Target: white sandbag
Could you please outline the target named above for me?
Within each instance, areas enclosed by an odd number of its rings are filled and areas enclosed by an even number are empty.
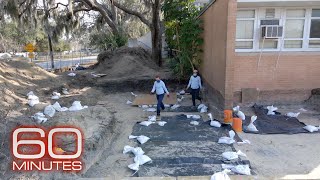
[[[37,100],[28,100],[28,105],[32,107],[35,106],[35,105],[40,103],[39,99],[35,99]]]
[[[222,172],[218,172],[212,175],[210,179],[211,180],[230,180],[230,178],[227,173],[231,172],[232,171],[228,169],[224,169]]]
[[[218,143],[221,144],[231,144],[235,143],[234,136],[235,136],[235,132],[232,130],[230,130],[229,133],[229,137],[223,137],[219,138]]]
[[[72,77],[76,76],[76,74],[72,72],[73,73],[69,73],[68,76]]]
[[[29,91],[31,92],[27,93],[27,97],[31,96],[29,95],[34,95],[34,92],[33,91]]]
[[[174,110],[180,107],[180,105],[178,104],[174,104],[176,105],[171,106],[171,110]]]
[[[147,105],[142,105],[141,108],[146,109],[150,107]]]
[[[138,96],[132,92],[131,91],[131,95],[132,95],[136,97]]]
[[[303,127],[304,129],[312,133],[313,132],[317,132],[319,129],[316,127],[312,125],[305,125],[307,126]]]
[[[129,105],[133,103],[129,100],[127,100],[126,104]]]
[[[230,164],[221,164],[222,169],[229,169],[229,170],[235,167],[234,165]]]
[[[213,120],[211,120],[210,125],[210,126],[220,128],[221,127],[221,123],[217,121]]]
[[[163,121],[159,121],[158,124],[159,126],[163,126],[168,122]]]
[[[39,100],[39,99],[36,95],[32,94],[31,94],[29,95],[28,96],[28,100]]]
[[[300,114],[300,112],[296,113],[290,112],[286,114],[286,116],[291,117],[297,118]]]
[[[67,88],[63,88],[62,91],[63,94],[67,95],[71,94],[69,93]]]
[[[209,120],[211,120],[212,122],[213,118],[212,113],[208,113]]]
[[[228,159],[226,160],[231,160],[238,159],[240,155],[241,156],[246,157],[246,154],[245,154],[240,150],[236,152],[226,152],[222,153],[223,158]]]
[[[61,105],[57,102],[52,105],[55,110],[59,112],[69,111],[68,110],[68,108],[66,107],[61,107]]]
[[[192,118],[193,119],[201,119],[201,116],[199,115],[186,115],[188,119]]]
[[[32,117],[36,122],[40,124],[40,123],[44,123],[48,120],[47,119],[43,113],[41,112],[36,113],[33,117],[32,115]]]
[[[74,101],[72,105],[69,109],[69,111],[77,111],[82,110],[89,107],[85,106],[82,106],[80,101]]]
[[[56,111],[52,105],[47,105],[49,106],[46,106],[44,110],[44,114],[50,117],[53,117]]]
[[[237,115],[240,119],[245,120],[245,114],[241,111],[239,110],[237,113]]]
[[[152,161],[151,158],[146,155],[137,155],[136,157],[135,155],[134,161],[135,163],[139,163],[139,165],[142,165],[148,162]]]
[[[230,170],[232,171],[239,174],[246,175],[250,176],[251,175],[251,171],[249,165],[238,165],[234,167]]]
[[[235,152],[224,152],[223,154],[222,152],[222,157],[228,160],[231,160],[238,159],[238,154]]]
[[[134,148],[130,146],[126,145],[123,150],[123,154],[129,153],[130,151],[131,153]]]
[[[135,148],[134,148],[130,151],[136,156],[145,154],[144,153],[144,152],[141,147],[137,147]]]
[[[299,111],[307,112],[307,110],[303,108],[300,108]]]
[[[61,94],[57,92],[53,92],[52,95],[51,99],[56,100],[58,100],[60,98]]]
[[[183,98],[184,99],[183,95],[182,97],[177,99],[178,102],[182,102]]]
[[[208,109],[208,107],[207,106],[203,106],[200,111],[200,113],[207,113]]]
[[[137,171],[139,170],[139,163],[137,162],[129,165],[128,164],[128,168],[132,170]]]
[[[154,115],[150,116],[148,116],[148,121],[155,122],[156,122],[156,116]]]
[[[270,106],[267,106],[268,111],[267,115],[275,115],[275,112],[274,111],[278,110],[278,108],[273,106],[274,105]]]
[[[191,121],[190,124],[193,125],[199,125],[199,122],[197,121]]]
[[[235,140],[232,139],[228,137],[221,137],[220,139],[219,137],[218,143],[221,144],[231,144],[235,143]]]
[[[253,123],[256,121],[257,117],[258,116],[252,116],[251,119],[250,123],[247,127],[247,130],[251,132],[258,132],[257,128],[256,127]]]
[[[140,122],[139,124],[144,126],[148,126],[152,124],[154,122],[148,121],[142,121],[144,122]]]
[[[204,104],[200,104],[197,109],[199,110],[203,108],[205,105]]]
[[[237,106],[233,108],[233,112],[237,112],[240,111],[240,106]]]
[[[140,143],[140,144],[144,144],[145,143],[149,140],[150,140],[150,138],[146,136],[142,135],[140,136],[138,136],[137,139]]]
[[[179,93],[180,95],[184,95],[185,94],[185,90],[181,90]]]
[[[129,135],[129,139],[136,139],[138,136]]]
[[[252,143],[248,140],[244,140],[241,142],[237,142],[238,145],[246,144],[250,144]]]
[[[35,105],[40,103],[39,98],[35,95],[34,95],[32,91],[28,93],[28,105],[32,107],[35,106]]]
[[[152,112],[156,112],[156,108],[149,108],[143,111]]]

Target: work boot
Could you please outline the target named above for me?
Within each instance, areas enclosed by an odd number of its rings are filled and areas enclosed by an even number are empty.
[[[160,114],[157,114],[156,121],[160,121],[161,119],[161,118]]]

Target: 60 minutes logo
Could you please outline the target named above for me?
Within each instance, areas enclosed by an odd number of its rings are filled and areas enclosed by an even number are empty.
[[[79,128],[71,127],[56,127],[49,130],[45,130],[41,128],[35,127],[20,127],[15,129],[12,133],[11,140],[11,146],[13,158],[12,163],[12,171],[48,171],[57,170],[77,172],[83,170],[83,164],[81,160],[81,157],[83,149],[83,137],[82,133]],[[60,134],[69,135],[73,136],[76,142],[76,147],[75,151],[71,152],[66,152],[57,146],[55,137]]]

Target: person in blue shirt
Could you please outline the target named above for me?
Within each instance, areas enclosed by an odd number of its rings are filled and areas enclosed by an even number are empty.
[[[165,108],[164,103],[163,105],[163,100],[165,93],[166,93],[169,98],[169,93],[164,82],[160,79],[160,76],[156,76],[156,81],[154,83],[153,87],[151,91],[151,95],[152,94],[156,93],[157,101],[158,101],[157,104],[157,116],[160,116],[160,109],[164,110]]]
[[[198,77],[198,72],[199,71],[195,70],[194,69],[193,74],[190,78],[189,83],[187,87],[187,89],[191,88],[191,92],[192,98],[193,106],[196,106],[195,100],[198,99],[202,104],[202,100],[200,96],[199,95],[201,87],[202,89],[201,79],[199,75]]]

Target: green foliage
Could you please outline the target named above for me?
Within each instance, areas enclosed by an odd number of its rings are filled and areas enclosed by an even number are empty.
[[[21,52],[25,51],[24,46],[28,43],[32,43],[36,45],[36,51],[39,52],[44,52],[48,51],[48,39],[47,35],[43,30],[43,29],[39,27],[37,28],[24,29],[20,28],[16,22],[2,22],[0,26],[0,52]],[[54,45],[54,51],[60,52],[70,50],[70,44],[66,41],[61,39],[56,43]]]
[[[194,4],[194,0],[165,0],[163,8],[166,31],[165,32],[166,36],[166,40],[168,44],[169,48],[173,50],[175,55],[171,60],[171,66],[178,77],[183,78],[187,77],[191,73],[194,68],[199,68],[201,61],[200,57],[201,49],[201,44],[203,43],[203,39],[201,37],[203,30],[201,27],[201,20],[197,18],[199,11]]]
[[[106,50],[113,50],[119,47],[126,45],[128,38],[127,36],[122,34],[118,34],[114,35],[111,33],[100,31],[96,31],[90,34],[90,45],[98,49],[103,51]]]

